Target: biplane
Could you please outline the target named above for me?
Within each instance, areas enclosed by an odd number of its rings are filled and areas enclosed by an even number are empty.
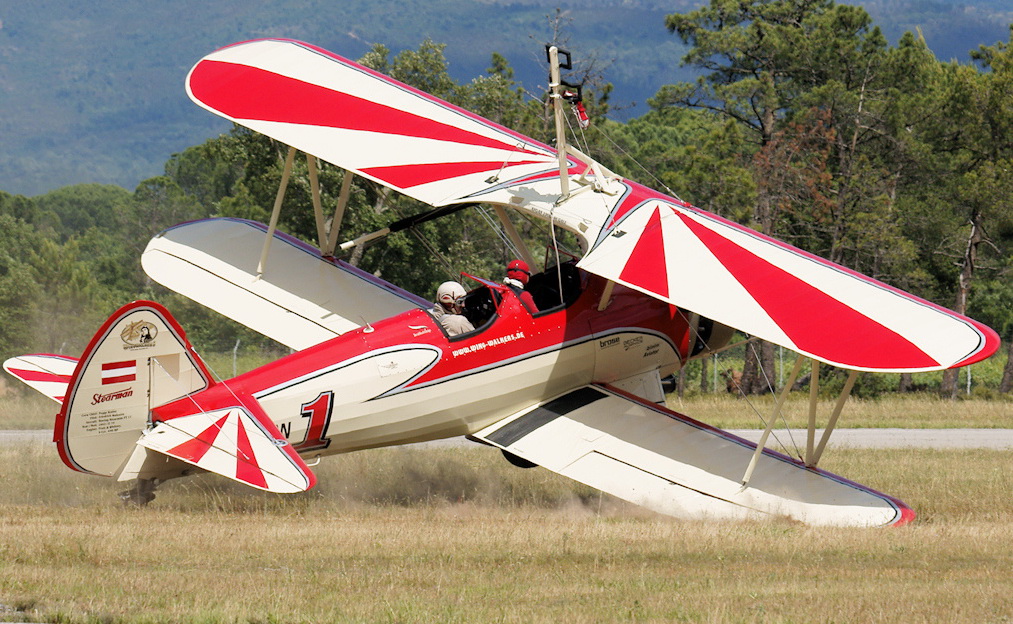
[[[60,403],[53,436],[61,458],[73,470],[134,482],[128,498],[146,503],[164,480],[207,470],[272,493],[303,492],[315,484],[308,462],[324,455],[461,436],[499,449],[516,465],[538,465],[663,514],[710,519],[784,517],[811,524],[862,526],[903,525],[915,515],[902,501],[820,469],[817,465],[858,372],[929,372],[980,362],[999,348],[996,332],[966,317],[614,174],[567,142],[564,115],[574,92],[559,76],[570,55],[548,47],[557,140],[553,148],[320,48],[294,40],[255,40],[224,47],[199,60],[185,80],[190,99],[211,112],[290,146],[270,224],[221,217],[181,224],[156,235],[142,255],[142,267],[154,280],[291,348],[292,354],[230,379],[215,379],[168,310],[150,300],[127,303],[102,325],[80,358],[41,354],[11,358],[7,371]],[[475,331],[450,337],[430,311],[431,302],[340,260],[340,254],[431,218],[477,206],[491,208],[521,258],[535,270],[527,285],[534,308],[500,282],[477,277],[460,302]],[[665,408],[662,378],[727,346],[735,330],[799,353],[787,389],[809,360],[812,372],[806,452],[797,458],[765,448],[775,417],[757,444]],[[355,175],[431,206],[425,213],[339,244],[342,216]],[[278,217],[296,151],[306,153],[319,239],[316,247],[278,231]],[[514,210],[575,238],[579,254],[551,253],[538,262],[511,219]],[[822,364],[849,370],[844,390],[817,440],[818,367]],[[324,215],[316,175],[317,158],[346,170],[335,214]]]

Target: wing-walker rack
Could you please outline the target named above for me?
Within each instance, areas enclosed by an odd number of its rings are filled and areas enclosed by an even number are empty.
[[[550,68],[549,96],[552,103],[556,137],[556,147],[559,166],[560,196],[555,205],[561,204],[577,194],[588,189],[613,195],[617,192],[610,183],[620,177],[567,142],[564,106],[564,102],[574,105],[578,111],[578,123],[583,127],[587,126],[587,115],[583,112],[582,97],[582,86],[565,82],[561,77],[561,69],[572,69],[572,60],[570,52],[549,43],[546,47],[546,53]],[[584,161],[588,165],[575,181],[581,187],[571,193],[568,155]],[[589,172],[594,175],[593,181],[587,177]]]
[[[857,379],[858,370],[849,370],[849,375],[840,393],[818,443],[816,445],[816,425],[819,384],[820,361],[811,358],[811,369],[806,450],[804,459],[805,467],[815,468],[837,423],[839,417]],[[800,354],[796,359],[793,369],[789,377],[776,401],[766,427],[759,440],[741,482],[743,490],[747,488],[757,463],[775,424],[779,420],[781,409],[801,370],[806,357]]]

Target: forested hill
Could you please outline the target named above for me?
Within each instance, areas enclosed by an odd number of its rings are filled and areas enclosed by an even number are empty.
[[[647,112],[620,122],[605,116],[604,88],[587,89],[585,102],[593,123],[570,139],[618,174],[668,190],[703,208],[984,322],[1013,345],[1013,46],[1008,29],[1003,40],[978,48],[964,65],[939,59],[925,38],[910,32],[891,42],[864,8],[822,0],[714,0],[708,5],[668,14],[665,22],[687,46],[684,57],[701,79],[659,86]],[[167,305],[206,353],[263,344],[253,335],[148,281],[138,262],[149,237],[179,222],[216,215],[268,221],[282,175],[282,148],[262,135],[238,129],[221,135],[203,112],[183,98],[181,85],[164,98],[147,68],[129,64],[129,79],[107,75],[75,56],[57,84],[92,90],[92,124],[123,133],[126,116],[112,105],[124,99],[123,84],[139,83],[136,125],[162,137],[160,169],[130,190],[108,183],[66,186],[31,197],[0,191],[0,360],[27,351],[77,355],[101,321],[125,301],[153,298]],[[440,282],[460,275],[496,276],[514,253],[482,218],[482,210],[461,210],[347,252],[347,261],[421,296],[433,293]],[[541,100],[528,98],[504,57],[489,58],[490,72],[479,79],[452,77],[442,45],[428,41],[400,51],[369,50],[362,62],[393,77],[545,142],[552,134]],[[350,181],[339,238],[350,241],[426,208],[357,176]],[[281,230],[308,241],[317,237],[305,160],[298,158],[278,225]],[[775,379],[773,345],[761,344],[743,354],[743,391],[759,391],[761,379]],[[978,391],[1013,394],[1013,356],[974,366]],[[919,379],[876,376],[893,389],[932,388],[951,398],[970,385],[950,371]],[[325,165],[319,173],[323,213],[333,214],[346,179],[340,169]],[[277,34],[315,40],[337,49],[318,31],[258,32],[238,15],[229,17],[233,26],[253,35]],[[109,46],[94,46],[109,66],[129,37],[110,24]],[[162,73],[181,75],[193,59],[176,47],[175,57],[160,57]],[[550,238],[537,224],[519,220],[516,228],[537,250]],[[106,141],[108,165],[117,151],[141,147],[139,130],[134,141]],[[33,120],[63,119],[39,99]],[[186,137],[187,115],[214,138]],[[193,35],[181,48],[212,47],[203,35]],[[687,373],[706,386],[705,360]],[[869,388],[864,380],[856,391],[870,395],[887,387]],[[156,47],[152,40],[136,35],[139,46]],[[72,136],[75,126],[67,121],[61,131]],[[160,113],[161,106],[177,111],[177,117]],[[230,30],[221,39],[240,38]]]
[[[678,65],[685,48],[665,29],[664,16],[704,4],[699,0],[352,0],[300,0],[292,3],[261,0],[82,2],[66,0],[0,3],[0,191],[31,196],[74,183],[114,183],[132,191],[141,180],[160,173],[168,156],[226,130],[227,125],[188,102],[182,85],[187,69],[203,54],[228,43],[258,37],[288,37],[306,40],[355,59],[380,42],[395,52],[415,48],[427,38],[445,44],[450,73],[460,83],[484,73],[494,52],[505,56],[521,82],[534,92],[544,81],[542,44],[553,37],[551,16],[562,7],[562,39],[583,58],[598,58],[597,68],[614,87],[612,116],[625,120],[645,112],[644,102],[663,86],[691,76]],[[919,28],[938,58],[968,61],[967,50],[1005,39],[1013,11],[1007,0],[911,0],[862,2],[892,42],[904,31]]]

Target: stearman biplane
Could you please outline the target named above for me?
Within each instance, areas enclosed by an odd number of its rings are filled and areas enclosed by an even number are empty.
[[[200,107],[291,146],[270,225],[234,219],[211,219],[177,225],[151,240],[141,260],[151,278],[294,349],[293,354],[229,380],[214,379],[166,308],[152,302],[131,302],[109,317],[79,359],[34,354],[8,360],[5,369],[60,403],[54,439],[64,463],[76,471],[136,481],[130,497],[147,502],[160,481],[207,470],[271,492],[299,492],[313,487],[316,478],[305,462],[326,454],[460,436],[497,447],[517,464],[535,464],[661,513],[702,518],[786,517],[812,524],[874,526],[903,524],[915,516],[904,503],[816,467],[857,372],[919,372],[965,366],[990,356],[998,347],[997,334],[980,323],[614,174],[566,142],[563,102],[573,95],[560,79],[558,49],[548,48],[557,128],[555,149],[317,47],[292,40],[259,40],[230,45],[200,60],[187,76],[186,91]],[[522,212],[576,238],[580,257],[551,254],[527,285],[538,310],[526,306],[511,287],[479,278],[462,303],[475,331],[450,337],[430,312],[430,302],[335,258],[343,251],[444,213],[479,205],[492,207],[521,258],[536,268],[536,258],[514,228],[509,211]],[[813,363],[809,424],[805,456],[793,457],[765,448],[774,417],[758,445],[666,409],[661,379],[727,345],[734,329],[799,353],[788,389],[807,359]],[[432,206],[433,211],[338,245],[339,230],[352,176],[359,176]],[[296,149],[307,154],[320,246],[314,247],[277,231],[278,213]],[[816,400],[819,363],[851,371],[843,394],[817,441]],[[316,157],[346,170],[336,213],[324,215],[316,180]]]

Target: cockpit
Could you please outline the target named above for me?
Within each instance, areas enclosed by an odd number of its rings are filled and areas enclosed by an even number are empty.
[[[534,317],[540,317],[564,309],[577,300],[583,287],[579,270],[574,259],[553,266],[544,271],[531,276],[526,289],[532,296],[536,309],[527,311]],[[460,300],[463,305],[462,313],[474,327],[474,331],[451,337],[455,341],[482,331],[493,324],[498,317],[505,296],[510,287],[466,274],[462,274],[466,281],[478,282],[479,286],[471,290]]]

